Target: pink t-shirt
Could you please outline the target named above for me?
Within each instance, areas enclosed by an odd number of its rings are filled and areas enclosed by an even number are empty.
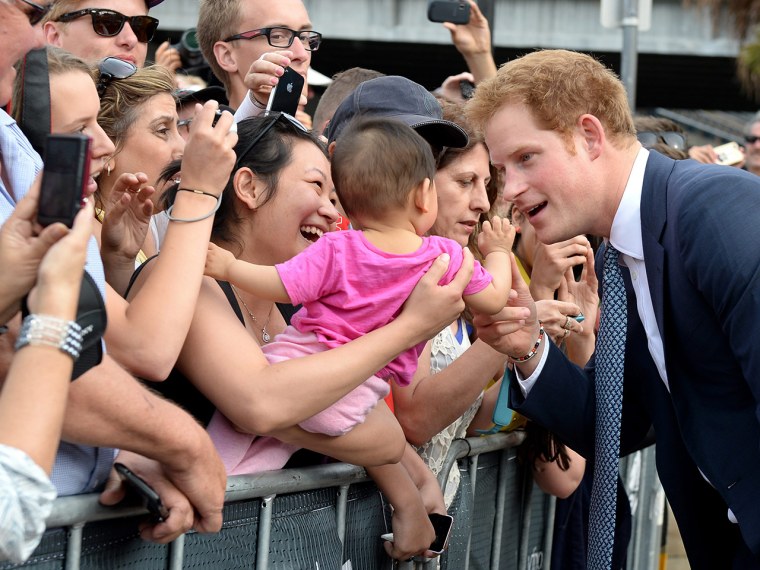
[[[425,237],[420,248],[411,254],[393,254],[381,251],[369,242],[361,231],[349,230],[326,234],[300,254],[284,263],[275,266],[293,304],[302,304],[303,308],[295,314],[290,324],[302,333],[314,332],[322,343],[330,347],[340,346],[389,323],[399,314],[403,304],[419,280],[441,253],[448,253],[452,259],[440,284],[448,284],[453,278],[463,262],[462,247],[453,240],[436,236]],[[381,378],[393,377],[400,386],[408,386],[417,367],[417,361],[425,343],[421,343],[401,354],[378,373]],[[471,280],[463,292],[468,295],[480,292],[491,282],[492,276],[476,261],[475,269]]]

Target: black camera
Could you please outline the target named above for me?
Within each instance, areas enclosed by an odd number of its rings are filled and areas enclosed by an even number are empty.
[[[171,45],[172,48],[177,49],[180,55],[182,69],[188,70],[189,69],[199,68],[207,64],[199,46],[195,28],[191,28],[184,31],[178,43]]]

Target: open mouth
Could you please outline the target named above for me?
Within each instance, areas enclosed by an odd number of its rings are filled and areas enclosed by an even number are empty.
[[[321,229],[314,226],[305,226],[300,226],[300,232],[303,237],[307,240],[313,243],[317,241],[325,233]]]
[[[537,214],[544,209],[547,204],[547,202],[543,202],[531,208],[526,212],[529,219],[533,218]]]

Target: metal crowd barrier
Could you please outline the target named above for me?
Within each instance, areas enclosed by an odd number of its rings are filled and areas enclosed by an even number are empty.
[[[140,507],[102,507],[95,494],[59,498],[55,503],[42,542],[24,566],[0,562],[0,570],[20,567],[41,570],[77,570],[124,568],[151,570],[254,568],[258,570],[328,570],[346,568],[366,570],[393,568],[394,564],[384,552],[380,535],[390,530],[386,508],[378,490],[360,467],[341,463],[228,478],[223,529],[218,534],[206,535],[190,532],[168,545],[157,545],[139,539],[136,522],[146,511]],[[446,481],[449,468],[460,469],[461,483],[450,512],[456,517],[449,550],[440,557],[441,570],[547,570],[550,565],[554,500],[537,489],[528,468],[518,463],[515,448],[523,441],[524,433],[517,432],[454,441],[439,480]],[[629,570],[656,568],[649,553],[659,538],[647,523],[647,516],[636,518]],[[648,490],[653,474],[653,459],[644,456],[635,475],[633,462],[626,467],[632,480],[639,477],[638,512],[652,513]],[[415,561],[395,564],[400,569],[436,568],[437,561]]]

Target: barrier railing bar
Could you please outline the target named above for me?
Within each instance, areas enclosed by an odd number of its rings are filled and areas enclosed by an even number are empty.
[[[503,533],[507,488],[507,483],[508,451],[504,450],[500,455],[500,462],[498,475],[494,526],[492,532],[491,555],[491,569],[498,570],[500,565],[501,544]]]
[[[479,455],[470,456],[468,470],[470,476],[471,492],[472,496],[471,501],[474,508],[476,492],[477,472],[479,461]],[[464,570],[469,570],[469,565],[471,549],[472,533],[472,523],[469,526],[467,537],[465,555],[465,565]]]
[[[65,570],[79,570],[81,557],[84,522],[77,522],[69,528],[67,535],[67,548],[65,564]]]
[[[183,534],[169,544],[169,561],[168,570],[182,570],[183,566],[185,539],[186,535]]]
[[[544,564],[542,566],[543,570],[551,570],[551,558],[553,542],[554,526],[554,520],[556,512],[556,505],[557,497],[553,496],[549,496],[549,503],[547,511],[547,518],[546,531],[544,535],[543,551],[544,555],[543,560]]]
[[[338,537],[345,550],[346,517],[347,503],[349,487],[347,483],[339,487],[337,496],[336,507],[336,523]]]
[[[529,532],[532,515],[532,499],[534,481],[528,472],[523,478],[523,487],[522,492],[523,510],[521,519],[520,534],[520,543],[518,549],[518,570],[527,570],[529,539]]]
[[[276,495],[272,494],[262,498],[260,512],[257,541],[256,566],[256,570],[268,570],[270,544],[273,503],[275,499]]]

